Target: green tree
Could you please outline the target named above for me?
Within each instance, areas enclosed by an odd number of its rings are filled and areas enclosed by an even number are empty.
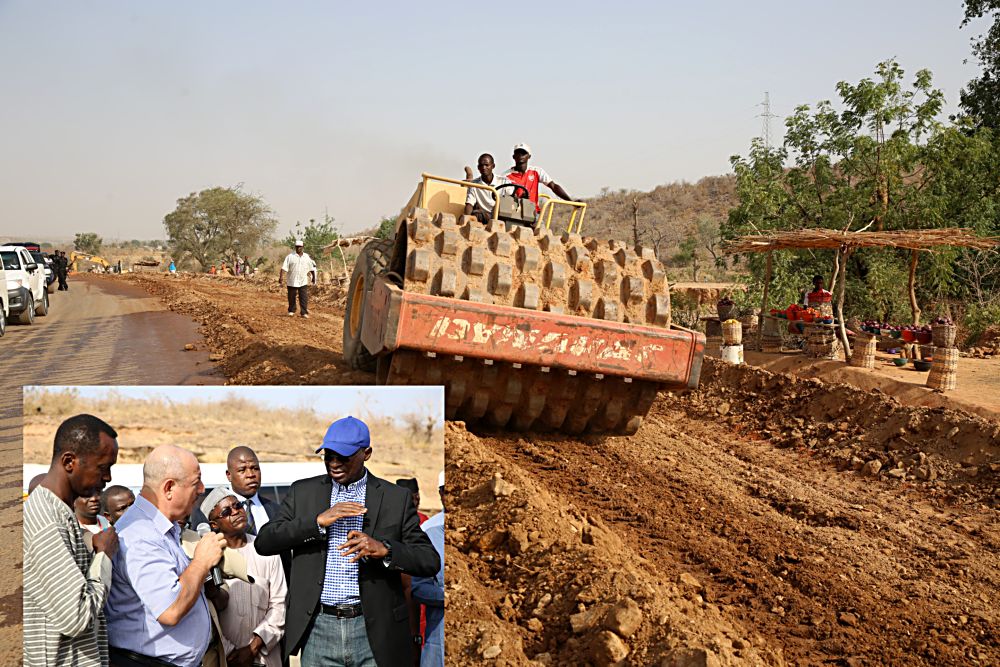
[[[99,254],[103,243],[102,238],[95,233],[76,233],[74,241],[74,248],[78,251],[90,254]]]
[[[397,220],[397,216],[391,217],[383,217],[380,222],[374,234],[375,237],[381,239],[390,239],[394,237]]]
[[[294,249],[296,241],[301,239],[304,246],[304,251],[315,260],[319,258],[324,247],[339,238],[339,234],[334,224],[334,218],[328,215],[324,215],[324,221],[318,222],[314,219],[310,219],[308,224],[303,228],[300,222],[296,222],[294,230],[282,240],[282,244]]]
[[[747,157],[732,157],[740,202],[722,229],[725,238],[771,230],[790,230],[806,228],[830,228],[848,231],[908,229],[945,226],[945,199],[936,180],[940,172],[928,167],[928,156],[942,127],[937,118],[943,103],[943,94],[932,86],[932,75],[927,69],[917,72],[910,86],[904,85],[904,70],[893,60],[878,64],[875,77],[855,83],[839,82],[840,111],[829,100],[818,103],[814,109],[802,104],[786,122],[786,134],[782,147],[770,149],[755,141]],[[866,250],[855,253],[849,266],[851,278],[863,282],[870,276],[869,289],[882,282],[896,290],[891,296],[854,302],[863,308],[882,309],[885,303],[899,304],[908,298],[896,282],[875,279],[898,274],[899,265],[909,262],[909,253],[887,250]],[[833,253],[827,252],[778,253],[774,258],[776,282],[770,286],[778,301],[793,301],[812,274],[826,275],[833,264]],[[751,257],[749,266],[758,280],[762,277],[764,257]],[[920,315],[913,298],[914,319]],[[862,313],[877,317],[877,312]]]
[[[271,237],[277,225],[273,212],[261,197],[243,192],[240,186],[227,188],[217,187],[194,193],[178,200],[176,209],[165,216],[164,223],[168,238],[168,249],[178,263],[190,260],[197,262],[202,269],[224,260],[230,260],[237,251],[242,255],[249,255]]]
[[[980,76],[970,81],[961,93],[961,106],[977,125],[995,128],[1000,128],[1000,0],[965,0],[965,15],[962,23],[963,27],[977,19],[992,18],[992,23],[986,33],[972,38],[972,52],[982,68]]]

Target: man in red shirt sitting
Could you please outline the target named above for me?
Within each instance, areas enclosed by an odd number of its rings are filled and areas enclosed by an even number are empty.
[[[504,174],[504,178],[513,183],[523,186],[528,193],[528,197],[536,206],[536,212],[540,211],[538,189],[539,183],[544,184],[563,200],[574,201],[566,191],[557,183],[540,167],[529,167],[528,162],[531,156],[531,149],[527,144],[519,143],[514,146],[513,153],[514,166]]]

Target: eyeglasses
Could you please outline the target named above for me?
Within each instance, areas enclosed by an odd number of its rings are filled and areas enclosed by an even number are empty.
[[[236,503],[227,506],[220,510],[218,514],[218,518],[227,518],[235,512],[245,512],[244,507],[240,503]]]

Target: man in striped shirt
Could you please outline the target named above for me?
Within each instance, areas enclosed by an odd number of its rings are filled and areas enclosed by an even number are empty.
[[[112,527],[93,535],[93,556],[87,546],[73,508],[75,498],[93,496],[111,480],[110,469],[118,457],[117,432],[98,417],[84,414],[68,418],[57,429],[50,468],[44,479],[24,504],[24,528],[23,601],[24,615],[23,662],[26,667],[56,665],[76,667],[107,666],[109,662],[106,623],[102,609],[111,584],[111,560],[118,547],[117,535]]]

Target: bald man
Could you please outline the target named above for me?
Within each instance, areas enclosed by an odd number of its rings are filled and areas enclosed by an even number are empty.
[[[205,582],[211,568],[220,561],[226,538],[211,532],[199,542],[191,560],[180,545],[181,521],[191,514],[198,496],[204,491],[198,461],[193,453],[173,445],[161,445],[150,453],[143,466],[143,486],[137,498],[116,523],[120,546],[114,562],[111,592],[106,606],[111,663],[119,667],[165,663],[185,667],[196,667],[201,664],[211,639],[211,624],[208,598],[224,602],[224,593]]]

